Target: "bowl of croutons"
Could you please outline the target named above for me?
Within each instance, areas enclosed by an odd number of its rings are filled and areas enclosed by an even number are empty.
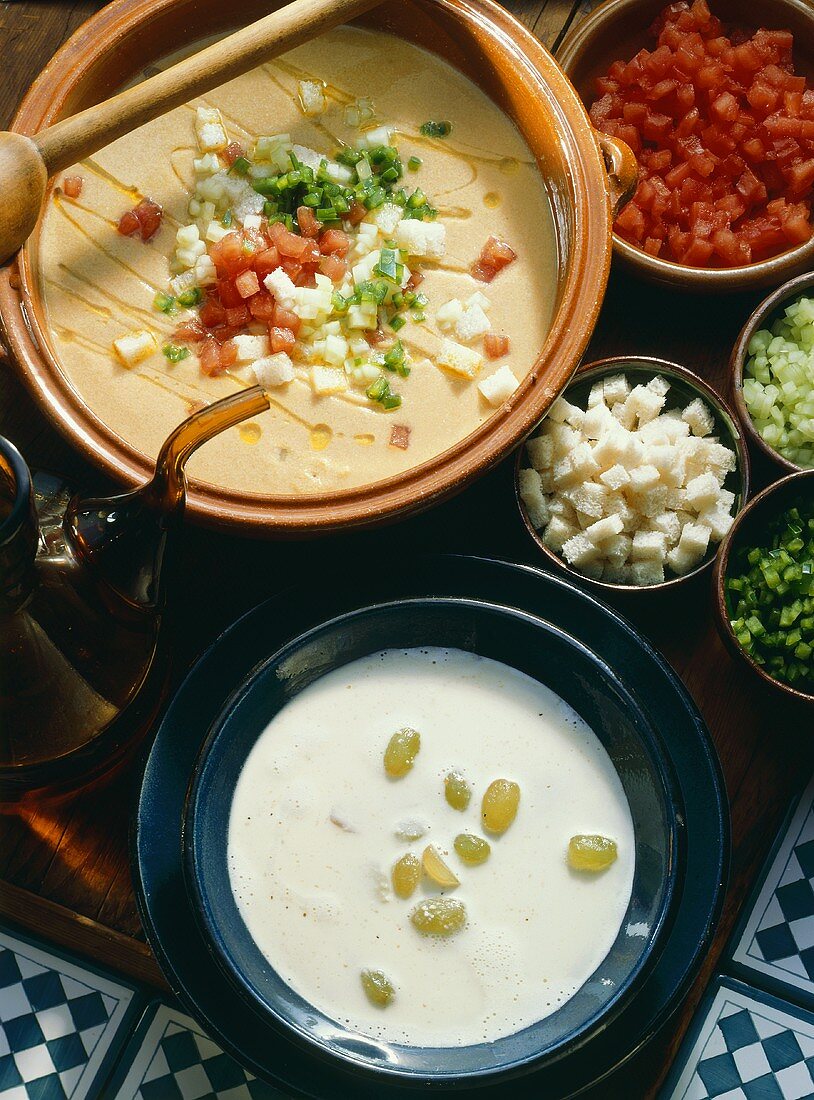
[[[655,358],[630,356],[607,359],[584,365],[519,451],[516,468],[516,495],[527,529],[546,558],[590,585],[606,590],[671,588],[710,567],[719,547],[749,495],[749,458],[743,435],[734,413],[706,382],[685,367]]]

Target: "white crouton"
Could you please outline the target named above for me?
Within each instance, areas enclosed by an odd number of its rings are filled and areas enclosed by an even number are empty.
[[[554,423],[568,423],[574,428],[578,429],[584,426],[585,411],[567,401],[563,397],[559,397],[552,405],[547,414],[547,418]]]
[[[390,146],[392,138],[392,129],[386,125],[382,125],[363,132],[360,137],[359,143],[360,147],[373,148],[381,146]]]
[[[467,343],[482,336],[490,330],[491,324],[484,310],[478,305],[466,307],[454,326],[457,339],[463,343]]]
[[[467,306],[479,305],[485,312],[489,310],[491,306],[491,301],[484,293],[479,290],[477,290],[467,298],[464,304]]]
[[[394,238],[398,247],[404,249],[412,256],[426,258],[439,259],[445,255],[446,229],[442,223],[436,222],[424,222],[413,219],[404,219],[398,223],[394,233]]]
[[[631,561],[655,561],[663,565],[667,550],[665,535],[658,531],[650,531],[639,529],[633,535],[631,554]]]
[[[543,541],[546,546],[558,553],[562,550],[564,543],[579,533],[578,527],[562,516],[553,515],[544,532]]]
[[[199,286],[207,286],[213,284],[217,281],[217,270],[214,263],[209,255],[203,255],[198,258],[195,264],[194,271],[194,275],[195,283]]]
[[[719,503],[720,507],[729,512],[735,504],[735,494],[729,490],[721,489],[719,491]]]
[[[688,573],[695,568],[701,559],[702,555],[684,550],[678,545],[668,552],[666,559],[668,567],[675,573],[680,576]]]
[[[324,112],[326,99],[322,84],[308,80],[299,80],[298,85],[299,98],[303,114],[311,118]]]
[[[646,451],[647,461],[659,471],[661,483],[669,488],[676,488],[683,485],[686,472],[686,459],[675,444],[665,443],[650,446]]]
[[[290,310],[294,306],[296,288],[294,283],[282,268],[277,268],[264,278],[264,285],[282,307]]]
[[[720,488],[716,477],[711,473],[704,473],[690,480],[686,486],[686,501],[690,509],[699,512],[716,505],[719,499]]]
[[[661,397],[665,397],[670,388],[670,384],[662,375],[656,375],[647,382],[646,387],[647,389]]]
[[[677,488],[668,488],[665,500],[665,508],[677,512],[686,511],[686,489],[679,487]]]
[[[632,540],[631,536],[625,533],[621,533],[616,536],[605,541],[602,548],[606,558],[607,562],[617,566],[622,566],[628,560],[632,547]]]
[[[348,380],[344,369],[314,365],[310,371],[310,379],[313,392],[319,396],[326,396],[342,392],[348,388]]]
[[[612,515],[613,514],[619,515],[622,520],[624,530],[629,533],[637,529],[641,524],[641,517],[630,505],[625,498],[622,493],[615,493],[611,492],[606,500],[605,504],[606,514]]]
[[[436,312],[436,321],[440,329],[447,330],[453,328],[457,322],[464,316],[464,306],[458,298],[453,298],[441,305]]]
[[[603,402],[586,411],[583,417],[581,428],[583,435],[589,439],[599,440],[607,432],[616,427],[616,423],[611,412]]]
[[[647,586],[662,583],[665,578],[664,569],[661,562],[654,560],[636,561],[630,565],[630,577],[631,583],[637,586]]]
[[[472,380],[478,374],[483,362],[483,358],[479,352],[458,343],[448,338],[444,338],[440,350],[437,354],[436,361],[438,366],[459,376]]]
[[[711,434],[714,428],[714,419],[709,407],[699,398],[695,398],[682,412],[682,420],[688,424],[693,435],[697,437],[702,437]]]
[[[567,456],[554,466],[554,484],[556,488],[568,488],[590,478],[599,469],[588,444],[583,442],[576,445]]]
[[[483,397],[493,406],[498,406],[504,403],[519,386],[519,382],[509,366],[504,364],[491,375],[478,383],[478,388]]]
[[[630,482],[630,475],[624,466],[617,464],[599,474],[599,480],[612,490],[617,491],[621,489]]]
[[[252,364],[252,370],[259,384],[265,388],[274,388],[291,382],[294,377],[294,371],[293,364],[289,356],[284,352],[279,352],[272,355],[256,360]]]
[[[607,561],[603,568],[602,580],[608,583],[617,584],[631,584],[631,567],[621,562],[618,563]]]
[[[688,436],[690,431],[689,426],[686,422],[682,421],[678,410],[669,410],[661,415],[658,419],[657,424],[660,431],[664,436],[667,442],[674,443]]]
[[[587,408],[590,409],[597,405],[597,404],[604,403],[604,383],[600,381],[593,385],[589,393],[587,404]]]
[[[672,511],[664,511],[650,518],[648,524],[650,530],[659,532],[665,536],[667,549],[671,548],[677,544],[681,533],[681,523],[676,513]]]
[[[225,129],[220,111],[215,108],[199,106],[196,113],[195,129],[199,147],[203,153],[217,152],[225,149],[228,144],[228,137]]]
[[[605,404],[610,407],[621,401],[622,402],[626,399],[630,392],[630,387],[626,377],[623,373],[605,379],[603,385],[603,395]]]
[[[710,528],[710,542],[721,542],[726,535],[734,522],[732,517],[727,510],[721,507],[714,507],[700,512],[697,518],[698,525]]]
[[[648,447],[667,444],[672,442],[664,428],[664,414],[643,425],[638,430],[638,436],[641,442]]]
[[[701,557],[706,553],[709,544],[710,532],[709,528],[696,523],[688,523],[683,526],[678,545],[679,549],[690,555],[695,554]]]
[[[584,534],[588,538],[596,545],[603,543],[607,540],[620,535],[623,530],[623,523],[621,517],[617,515],[610,515],[598,520],[584,529]]]
[[[551,422],[545,419],[540,433],[551,440],[554,448],[553,457],[555,461],[567,455],[581,440],[580,433],[568,425]]]
[[[539,435],[528,440],[526,444],[526,448],[529,459],[534,469],[538,471],[549,469],[552,464],[554,452],[554,446],[551,437]]]
[[[559,516],[571,523],[574,527],[578,526],[576,511],[569,501],[560,496],[552,496],[549,502],[549,506],[552,516]]]
[[[580,574],[590,579],[599,580],[603,577],[604,565],[599,559],[595,561],[585,562],[576,567]]]
[[[153,355],[157,350],[157,343],[153,334],[143,330],[137,330],[113,340],[113,348],[116,355],[123,366],[129,369]]]
[[[654,465],[644,464],[629,471],[630,482],[629,486],[631,493],[641,493],[651,489],[660,483],[660,474],[658,469]]]
[[[268,356],[270,352],[269,339],[267,335],[237,335],[232,338],[232,344],[236,350],[237,363],[248,363]]]
[[[644,517],[651,517],[665,510],[668,489],[661,485],[657,485],[640,493],[630,495],[629,499],[632,507]]]
[[[664,394],[657,393],[645,386],[637,385],[632,389],[623,406],[624,414],[621,422],[626,428],[631,428],[636,424],[643,425],[655,419],[659,414],[665,403]]]
[[[519,471],[518,482],[518,488],[520,497],[527,511],[530,523],[537,529],[543,528],[549,521],[551,517],[546,501],[541,489],[540,478],[536,471],[532,469],[523,469]]]
[[[562,546],[562,553],[568,563],[578,567],[597,560],[600,556],[601,552],[583,532],[568,539]]]
[[[642,463],[644,456],[644,449],[642,445],[632,434],[618,427],[613,431],[608,433],[598,440],[593,449],[593,455],[599,469],[604,470],[616,465],[622,465],[628,470]]]
[[[605,503],[609,494],[609,490],[603,486],[590,481],[586,481],[565,490],[562,495],[573,505],[576,510],[590,517],[589,522],[602,516],[605,510]]]
[[[403,209],[395,203],[386,203],[376,211],[374,215],[374,220],[379,229],[386,238],[392,235],[402,218],[403,213]]]
[[[211,243],[217,243],[231,231],[227,227],[223,226],[221,222],[213,220],[208,223],[205,235],[205,240]]]
[[[723,484],[727,474],[736,468],[737,460],[735,452],[716,441],[707,444],[704,458],[706,470],[714,474],[718,480],[719,484]]]

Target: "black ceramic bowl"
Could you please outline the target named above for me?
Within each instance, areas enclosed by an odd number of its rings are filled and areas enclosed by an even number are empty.
[[[668,928],[683,874],[682,800],[660,740],[634,693],[599,656],[546,621],[509,607],[461,599],[430,599],[376,605],[335,618],[300,636],[264,662],[229,701],[205,741],[188,793],[184,833],[185,871],[199,922],[216,960],[242,995],[267,1022],[271,1038],[276,1030],[301,1043],[310,1053],[342,1063],[372,1081],[413,1084],[470,1085],[528,1071],[585,1042],[631,998],[656,960]],[[241,917],[230,887],[226,845],[232,797],[244,761],[272,717],[294,696],[320,676],[351,661],[385,649],[429,646],[461,649],[504,662],[552,688],[580,714],[597,734],[618,770],[631,809],[635,832],[636,856],[632,896],[619,933],[606,959],[576,995],[550,1016],[516,1034],[489,1043],[453,1048],[408,1047],[373,1041],[350,1031],[299,996],[277,975],[253,941]]]

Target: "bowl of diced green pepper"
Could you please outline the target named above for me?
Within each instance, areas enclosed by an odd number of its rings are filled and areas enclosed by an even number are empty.
[[[737,517],[719,552],[715,573],[717,621],[721,636],[731,651],[767,683],[797,698],[814,704],[814,471],[804,471],[787,476],[757,495]]]

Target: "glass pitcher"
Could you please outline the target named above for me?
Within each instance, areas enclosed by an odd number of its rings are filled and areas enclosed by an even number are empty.
[[[0,806],[10,807],[24,800],[59,797],[108,777],[126,761],[155,718],[169,678],[168,648],[162,622],[164,606],[162,572],[169,534],[182,515],[185,501],[185,463],[206,440],[270,407],[263,389],[254,386],[197,411],[174,430],[161,449],[152,479],[142,488],[107,499],[74,496],[60,478],[39,474],[34,482],[17,448],[0,436]]]

